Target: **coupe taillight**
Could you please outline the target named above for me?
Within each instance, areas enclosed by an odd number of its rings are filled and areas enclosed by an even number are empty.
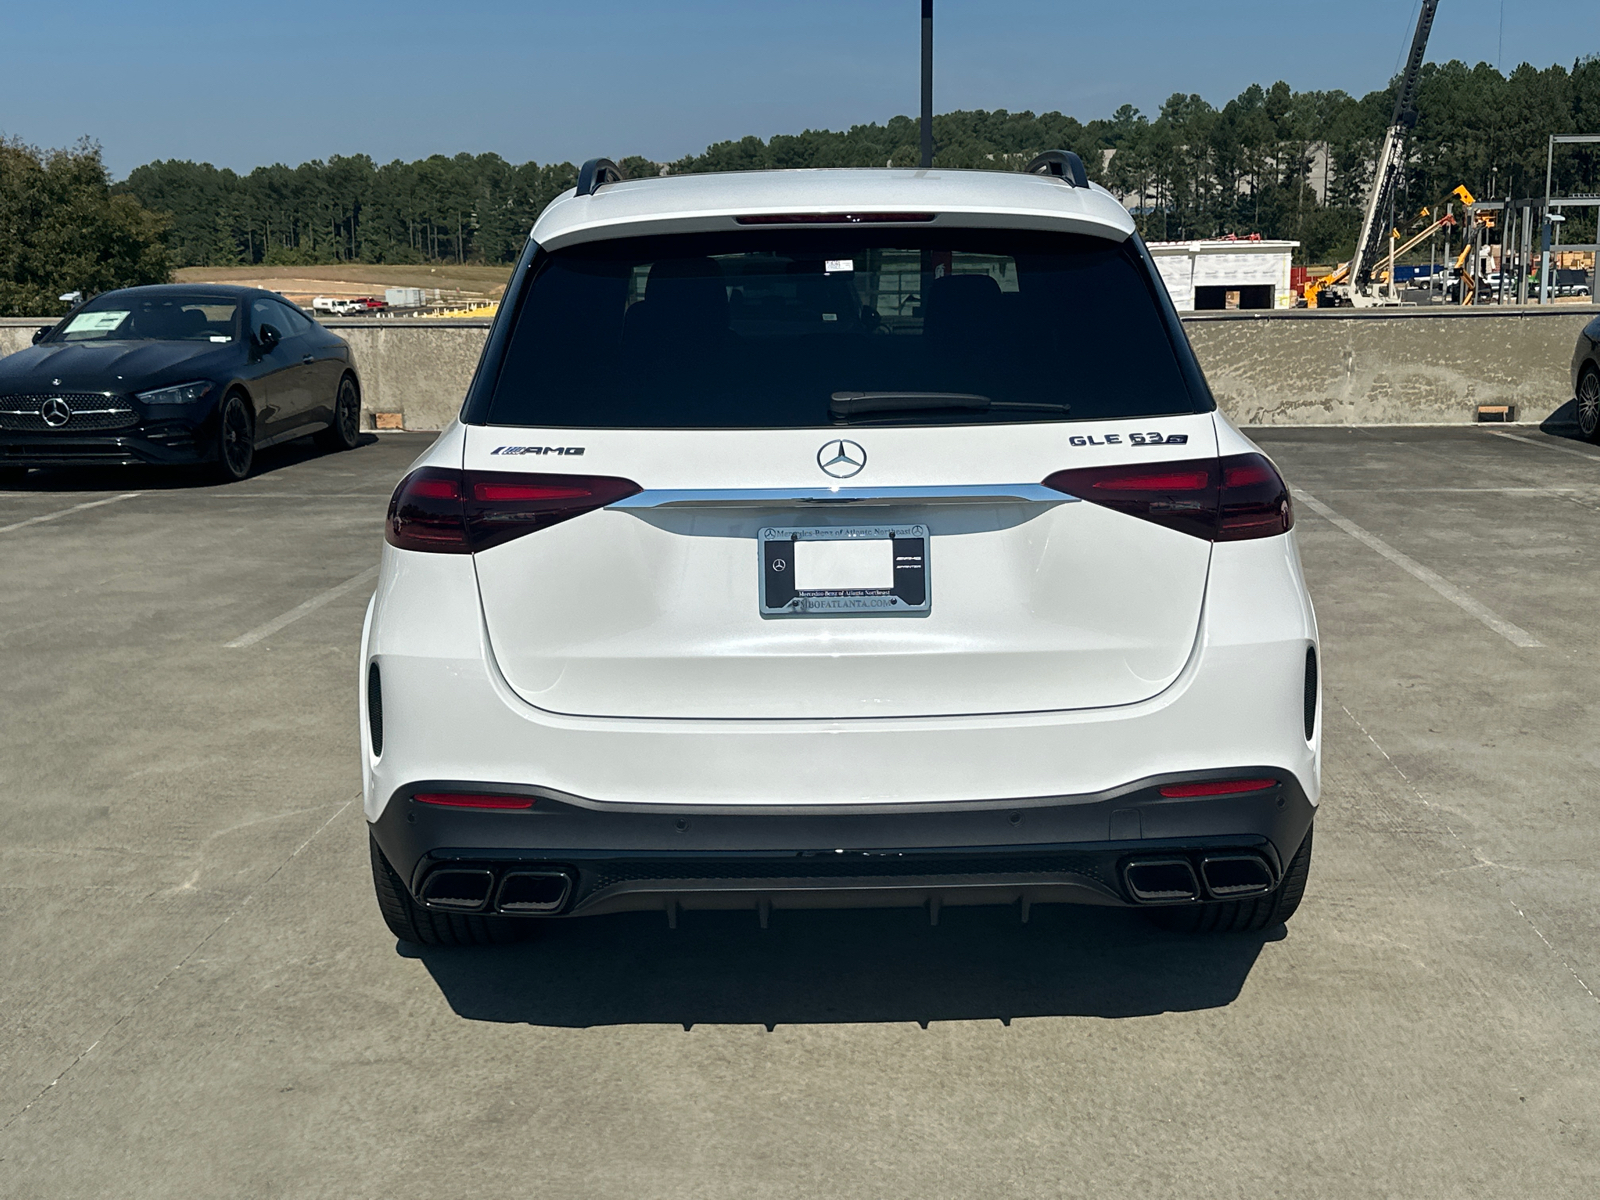
[[[1272,464],[1263,455],[1251,453],[1208,459],[1137,465],[1078,468],[1056,472],[1044,480],[1045,486],[1209,541],[1234,541],[1280,535],[1293,527],[1293,513],[1287,487]]]
[[[481,551],[594,510],[643,490],[633,481],[616,477],[498,473],[423,467],[407,476],[395,490],[389,508],[385,540],[401,549],[460,554]]]

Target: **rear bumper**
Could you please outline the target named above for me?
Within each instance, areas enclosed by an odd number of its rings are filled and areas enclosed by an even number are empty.
[[[1041,713],[992,713],[965,717],[843,720],[662,720],[571,717],[535,708],[515,694],[500,676],[482,622],[472,562],[464,556],[418,554],[389,548],[362,642],[360,677],[363,784],[366,819],[376,823],[394,798],[424,780],[534,786],[642,810],[654,808],[842,812],[875,805],[906,811],[918,805],[1009,804],[1016,797],[1108,797],[1132,780],[1189,777],[1250,764],[1296,780],[1314,806],[1319,796],[1320,714],[1306,730],[1306,659],[1317,633],[1290,540],[1265,540],[1217,546],[1204,619],[1191,662],[1177,682],[1149,701],[1120,707]],[[372,668],[381,672],[382,754],[374,753],[367,681]]]
[[[1142,779],[1104,794],[894,806],[854,806],[821,812],[789,808],[761,810],[604,803],[536,788],[492,788],[536,799],[528,810],[494,811],[447,808],[415,802],[417,792],[489,790],[487,786],[455,781],[423,781],[397,791],[370,828],[381,849],[420,903],[453,911],[519,911],[498,908],[508,874],[563,881],[546,892],[542,917],[565,917],[641,909],[807,907],[1070,903],[1123,906],[1232,898],[1209,890],[1207,865],[1220,855],[1261,863],[1261,891],[1274,887],[1311,824],[1315,810],[1298,781],[1281,770],[1253,767],[1198,775],[1278,777],[1279,785],[1269,790],[1203,799],[1163,799],[1156,789],[1166,778]],[[1193,896],[1142,897],[1129,884],[1129,864],[1188,861],[1197,887]],[[447,876],[467,888],[434,886]]]

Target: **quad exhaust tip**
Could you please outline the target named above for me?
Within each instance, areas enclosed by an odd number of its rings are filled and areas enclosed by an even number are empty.
[[[1210,895],[1219,899],[1231,899],[1265,894],[1272,889],[1274,882],[1272,872],[1264,860],[1255,854],[1238,853],[1207,856],[1201,860],[1201,875],[1207,891]]]
[[[1239,899],[1269,893],[1276,882],[1272,869],[1260,855],[1248,852],[1228,852],[1200,857],[1198,871],[1187,857],[1136,858],[1128,861],[1122,870],[1129,896],[1140,904],[1169,904],[1213,900]]]
[[[1198,900],[1200,895],[1200,886],[1192,864],[1185,858],[1134,859],[1125,866],[1124,875],[1130,894],[1137,900],[1144,903],[1164,903]]]
[[[501,881],[496,902],[496,910],[503,913],[547,913],[559,911],[565,904],[572,889],[572,878],[565,872],[553,870],[519,870],[506,872]]]
[[[494,880],[492,872],[486,869],[451,869],[434,870],[426,879],[422,888],[421,898],[426,907],[443,910],[468,912],[481,910],[489,899]]]
[[[573,890],[573,878],[567,871],[552,868],[510,869],[501,871],[497,884],[495,871],[487,867],[473,868],[446,867],[432,871],[423,882],[419,899],[430,909],[468,913],[490,910],[510,915],[558,913],[566,904]]]

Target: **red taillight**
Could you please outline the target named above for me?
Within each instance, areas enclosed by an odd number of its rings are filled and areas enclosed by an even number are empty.
[[[1277,786],[1279,781],[1271,778],[1208,781],[1163,785],[1158,788],[1159,794],[1164,797],[1173,798],[1227,795],[1265,790]]]
[[[1244,454],[1223,459],[1223,472],[1217,541],[1230,541],[1275,536],[1287,532],[1293,525],[1292,505],[1287,487],[1270,461],[1260,454]]]
[[[391,498],[386,527],[386,541],[403,549],[456,554],[471,553],[465,522],[464,483],[461,471],[426,467],[413,472],[402,481]]]
[[[573,487],[558,487],[520,484],[500,484],[477,482],[472,487],[474,498],[479,501],[493,502],[576,499],[587,498],[590,493],[584,489]]]
[[[414,487],[414,495],[423,498],[442,500],[459,500],[461,496],[459,481],[451,478],[432,478],[424,477],[416,480]]]
[[[417,794],[411,798],[419,803],[437,806],[505,810],[522,810],[532,808],[537,801],[533,798],[511,796],[445,793],[441,794]]]
[[[1190,460],[1176,462],[1081,468],[1056,472],[1044,480],[1044,485],[1070,495],[1198,537],[1212,539],[1216,529],[1218,460]]]
[[[1271,463],[1259,454],[1241,454],[1215,459],[1071,469],[1054,473],[1043,481],[1045,486],[1206,540],[1229,541],[1272,536],[1287,532],[1294,523],[1287,488]]]
[[[481,551],[604,506],[643,490],[633,481],[616,477],[472,472],[429,467],[417,470],[400,483],[391,501],[385,539],[399,548],[444,553],[468,553]]]
[[[1093,488],[1109,491],[1198,491],[1207,487],[1210,477],[1207,471],[1179,471],[1148,474],[1131,474],[1120,473],[1112,478],[1094,483]]]

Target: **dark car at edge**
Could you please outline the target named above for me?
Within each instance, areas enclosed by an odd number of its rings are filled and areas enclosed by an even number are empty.
[[[106,292],[77,307],[27,349],[0,360],[0,473],[14,482],[30,468],[129,465],[200,467],[226,482],[248,476],[257,450],[310,434],[327,450],[354,448],[360,437],[360,383],[348,345],[278,294],[245,287],[206,284],[149,286]]]
[[[1576,420],[1583,438],[1593,441],[1600,440],[1600,317],[1596,317],[1586,325],[1577,338],[1571,367],[1574,393]]]

